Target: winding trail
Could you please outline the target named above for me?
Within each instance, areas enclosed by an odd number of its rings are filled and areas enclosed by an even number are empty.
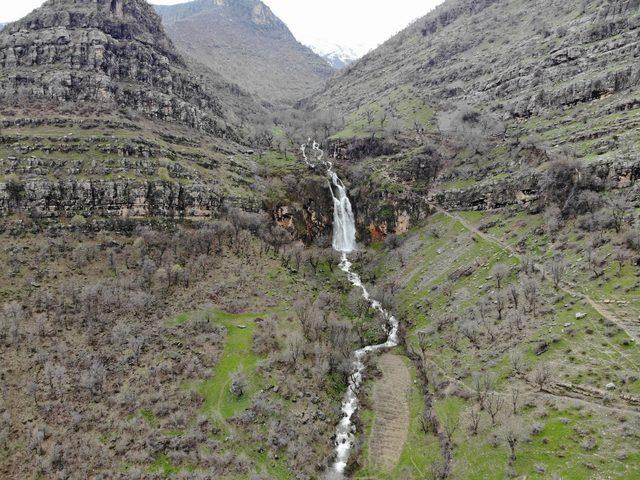
[[[559,289],[568,294],[574,298],[582,298],[596,311],[604,318],[610,321],[622,330],[632,339],[637,343],[640,339],[640,329],[637,331],[627,324],[585,293],[575,290],[576,286],[564,281],[559,284]],[[457,221],[467,229],[485,240],[498,246],[508,251],[520,260],[523,256],[515,250],[512,246],[487,233],[481,231],[459,215],[448,211],[441,207],[432,203],[428,204],[437,211]],[[546,281],[552,281],[550,276],[542,264],[535,263],[534,267],[543,277]]]
[[[382,316],[387,326],[387,342],[375,345],[369,345],[357,350],[353,354],[349,384],[342,402],[342,417],[336,429],[335,448],[335,459],[326,477],[331,480],[343,480],[345,472],[355,440],[356,429],[353,418],[359,407],[359,394],[365,369],[365,360],[368,355],[391,349],[399,344],[399,322],[391,313],[384,309],[380,302],[372,298],[360,277],[352,268],[352,264],[348,258],[348,254],[356,250],[356,233],[355,220],[351,205],[346,188],[334,170],[332,162],[324,159],[324,152],[316,141],[310,145],[315,158],[311,161],[307,154],[308,144],[302,144],[301,151],[305,162],[309,167],[314,168],[319,165],[324,167],[329,180],[329,185],[334,203],[333,248],[341,254],[340,269],[347,274],[348,279],[353,286],[361,290],[362,296],[374,310]]]

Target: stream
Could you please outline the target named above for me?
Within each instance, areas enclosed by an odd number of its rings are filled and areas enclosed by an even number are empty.
[[[381,314],[386,322],[388,336],[385,343],[374,345],[369,345],[354,351],[348,387],[342,401],[342,417],[336,429],[335,444],[335,459],[328,473],[327,479],[338,480],[343,479],[355,438],[356,428],[353,422],[353,417],[359,406],[359,400],[358,396],[362,382],[365,368],[364,361],[367,355],[395,347],[399,342],[398,337],[399,323],[394,316],[383,308],[379,301],[372,298],[357,273],[353,271],[352,264],[349,260],[348,254],[356,250],[356,234],[355,219],[346,188],[334,170],[332,162],[324,159],[324,153],[317,142],[312,142],[311,147],[314,159],[310,160],[307,154],[308,144],[302,144],[301,149],[304,161],[313,169],[320,165],[326,169],[334,204],[333,237],[333,249],[341,254],[341,259],[339,267],[347,276],[352,285],[361,290],[363,298],[377,311]]]

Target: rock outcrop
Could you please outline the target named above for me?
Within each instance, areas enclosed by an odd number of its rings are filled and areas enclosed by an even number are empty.
[[[539,200],[542,193],[542,179],[545,173],[539,172],[522,172],[512,176],[499,180],[476,184],[469,188],[434,192],[430,196],[430,201],[450,210],[488,210],[513,205],[529,205]],[[626,189],[640,180],[640,159],[635,160],[601,161],[583,165],[579,174],[581,181],[577,186],[581,188],[604,191],[610,189]]]
[[[36,180],[23,182],[15,181],[0,183],[0,216],[18,212],[26,212],[35,218],[46,218],[71,217],[77,215],[88,217],[118,217],[131,218],[142,217],[205,218],[218,216],[224,207],[236,206],[251,211],[259,210],[262,206],[260,202],[247,199],[225,197],[216,186],[195,183],[188,185],[167,181],[136,181],[122,180],[104,181],[67,179],[58,181]]]
[[[175,122],[221,136],[235,138],[235,134],[228,124],[228,114],[218,96],[203,86],[189,71],[186,64],[163,31],[159,17],[144,0],[50,0],[22,20],[6,26],[0,33],[0,98],[7,103],[47,102],[53,109],[57,104],[74,102],[92,105],[98,110],[113,109],[129,109],[141,112],[149,118]]]

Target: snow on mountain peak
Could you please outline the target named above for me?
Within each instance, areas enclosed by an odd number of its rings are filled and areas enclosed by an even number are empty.
[[[319,39],[315,39],[307,44],[314,52],[322,57],[332,66],[336,69],[344,68],[354,62],[369,51],[370,49],[362,45],[357,45],[353,47],[348,47],[325,40]]]

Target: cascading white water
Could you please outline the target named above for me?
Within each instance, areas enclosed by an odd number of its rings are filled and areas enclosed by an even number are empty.
[[[334,204],[334,220],[333,249],[344,254],[351,252],[355,249],[355,220],[351,204],[346,191],[345,187],[335,172],[330,169],[328,172],[337,193],[331,188]]]
[[[361,289],[363,298],[369,302],[371,306],[382,315],[386,323],[388,336],[386,343],[367,346],[355,351],[348,388],[342,402],[342,417],[336,429],[335,452],[335,460],[328,474],[328,480],[339,480],[344,478],[344,474],[355,439],[355,427],[353,423],[353,415],[357,411],[359,404],[358,394],[361,386],[365,367],[364,360],[368,354],[395,347],[399,342],[398,337],[399,323],[395,317],[385,310],[377,300],[371,298],[359,275],[352,271],[352,265],[347,255],[356,249],[355,230],[355,219],[345,186],[334,171],[332,162],[323,160],[324,153],[317,143],[313,141],[312,148],[316,159],[312,163],[307,156],[307,143],[301,146],[304,161],[311,167],[315,169],[316,163],[320,163],[326,167],[334,203],[334,219],[333,248],[342,254],[339,268],[346,273],[349,280],[355,287]]]

